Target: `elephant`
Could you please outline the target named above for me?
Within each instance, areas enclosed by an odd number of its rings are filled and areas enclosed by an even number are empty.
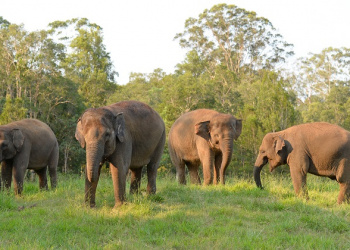
[[[199,109],[185,113],[174,122],[169,132],[168,141],[168,145],[171,161],[176,168],[178,183],[186,185],[185,170],[185,165],[187,166],[190,176],[190,180],[192,184],[200,184],[201,182],[198,171],[200,164],[203,168],[203,173],[204,185],[215,184],[225,184],[225,171],[231,160],[233,148],[233,140],[237,140],[242,130],[242,121],[229,114],[220,113],[214,110],[206,109]]]
[[[56,188],[57,182],[57,169],[59,154],[59,146],[55,134],[48,125],[36,119],[22,119],[24,120],[15,121],[5,125],[0,126],[0,162],[2,162],[1,175],[4,186],[8,191],[11,186],[12,175],[13,175],[14,185],[14,190],[16,195],[21,195],[23,190],[23,183],[25,174],[27,169],[32,169],[39,175],[39,185],[40,189],[48,189],[47,178],[47,168],[49,171],[51,188]]]
[[[162,119],[156,111],[146,104],[138,101],[122,101],[111,105],[98,108],[94,108],[88,109],[82,114],[77,123],[75,136],[82,148],[86,148],[86,165],[85,192],[85,202],[92,207],[96,207],[95,198],[96,190],[99,179],[102,164],[106,161],[110,163],[110,169],[113,182],[115,202],[115,208],[121,206],[125,200],[126,179],[129,169],[131,173],[130,194],[139,192],[141,181],[142,170],[143,166],[147,165],[147,176],[148,180],[147,189],[147,194],[154,194],[156,191],[156,184],[157,170],[159,166],[164,147],[166,135],[165,132],[165,125]]]
[[[306,175],[309,173],[319,176],[324,176],[337,181],[340,186],[340,190],[337,202],[339,204],[345,201],[349,203],[350,191],[350,133],[346,130],[336,125],[323,122],[313,122],[294,126],[279,132],[271,133],[266,134],[259,149],[259,153],[256,159],[253,173],[256,185],[262,189],[260,174],[263,165],[269,163],[271,173],[278,166],[286,164],[289,166],[294,189],[296,195],[309,199],[306,184]]]

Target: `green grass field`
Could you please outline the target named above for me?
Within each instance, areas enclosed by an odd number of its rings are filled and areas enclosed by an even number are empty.
[[[338,185],[335,181],[309,175],[308,184],[310,200],[306,201],[295,197],[290,177],[262,173],[262,179],[265,189],[261,190],[257,189],[251,178],[227,178],[226,186],[181,186],[177,184],[174,177],[158,177],[157,195],[147,196],[143,193],[147,182],[144,178],[142,185],[143,191],[141,195],[127,196],[128,203],[118,209],[113,209],[114,201],[111,177],[105,174],[101,178],[96,195],[97,209],[89,209],[84,204],[84,180],[78,176],[60,176],[58,188],[54,191],[39,192],[37,182],[26,182],[23,197],[16,197],[12,194],[0,193],[0,249],[47,249],[52,248],[77,249],[253,249],[350,249],[350,205],[337,205]]]

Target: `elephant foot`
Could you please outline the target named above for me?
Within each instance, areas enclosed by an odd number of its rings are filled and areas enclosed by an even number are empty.
[[[123,207],[123,203],[124,205],[127,203],[123,202],[119,201],[121,202],[116,202],[113,208],[114,209],[119,209],[122,205]]]
[[[90,208],[96,208],[96,203],[92,203],[88,201],[85,201],[85,205]]]

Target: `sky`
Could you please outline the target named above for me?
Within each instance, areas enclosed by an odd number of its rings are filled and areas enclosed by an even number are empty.
[[[337,48],[344,47],[350,48],[350,0],[236,0],[229,1],[219,0],[102,0],[98,1],[86,0],[17,0],[15,1],[2,1],[0,9],[0,16],[12,23],[23,24],[26,31],[34,31],[48,28],[49,23],[55,21],[63,21],[74,18],[87,18],[91,23],[95,23],[103,28],[104,42],[107,52],[109,52],[115,68],[119,75],[116,80],[118,84],[128,84],[130,72],[143,73],[152,73],[155,69],[160,68],[167,73],[173,73],[177,64],[183,62],[187,51],[181,48],[178,41],[173,39],[176,34],[184,31],[185,20],[191,17],[198,18],[199,14],[217,4],[223,3],[232,4],[250,11],[256,12],[258,16],[267,18],[288,43],[292,43],[297,57],[304,57],[311,53],[319,53],[328,46]]]

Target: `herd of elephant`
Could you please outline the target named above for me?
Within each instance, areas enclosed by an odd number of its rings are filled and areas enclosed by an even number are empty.
[[[113,183],[116,207],[122,205],[125,200],[127,173],[131,172],[130,193],[136,193],[140,190],[142,168],[147,165],[147,194],[156,193],[156,177],[166,139],[165,125],[158,113],[146,104],[136,101],[123,101],[108,106],[88,109],[78,119],[75,135],[82,148],[86,148],[86,161],[85,202],[91,207],[95,207],[95,196],[101,168],[105,161],[109,162]],[[254,167],[254,178],[258,187],[262,188],[260,174],[262,167],[268,163],[272,172],[279,165],[288,164],[296,194],[308,198],[306,183],[306,173],[328,177],[337,181],[341,185],[337,203],[348,202],[350,197],[350,132],[336,125],[322,122],[316,122],[294,126],[279,132],[265,134]],[[229,114],[224,114],[210,109],[198,109],[184,114],[176,120],[169,131],[168,140],[169,155],[176,169],[178,182],[186,185],[186,165],[189,173],[191,183],[200,184],[199,165],[203,168],[203,185],[225,183],[225,171],[231,160],[233,149],[233,141],[240,136],[242,129],[242,121]],[[9,190],[13,178],[15,194],[21,195],[23,188],[24,175],[27,169],[32,169],[38,174],[40,189],[47,189],[47,168],[50,176],[51,187],[55,188],[57,184],[57,169],[59,149],[55,135],[48,125],[36,119],[25,119],[0,126],[0,162],[2,162],[0,188]]]

